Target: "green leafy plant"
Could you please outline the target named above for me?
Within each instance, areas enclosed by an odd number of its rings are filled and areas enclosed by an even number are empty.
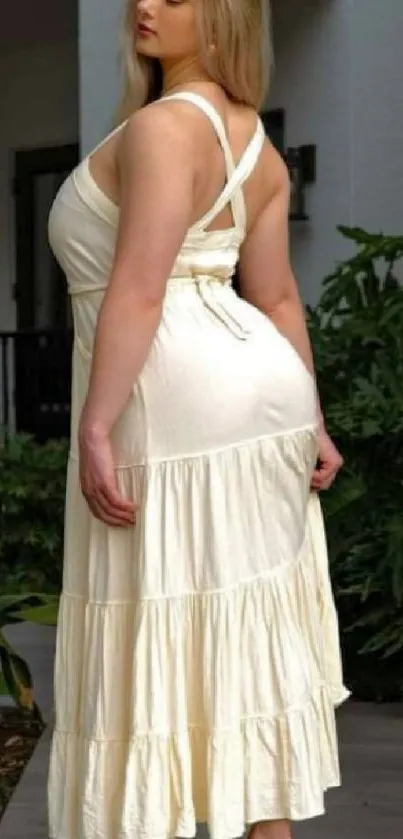
[[[346,464],[332,491],[324,499],[333,576],[341,619],[348,679],[358,694],[366,698],[390,698],[403,695],[403,516],[401,511],[403,495],[403,291],[396,275],[397,266],[403,255],[403,236],[389,237],[343,227],[339,231],[355,243],[358,252],[342,264],[325,280],[321,299],[316,309],[308,309],[308,321],[314,348],[319,386],[329,431],[341,448]]]
[[[0,659],[2,682],[1,686],[20,708],[29,711],[40,720],[40,712],[34,700],[34,695],[32,675],[28,664],[13,647],[5,636],[4,629],[7,626],[27,621],[49,625],[56,625],[58,609],[58,595],[27,594],[0,595]]]
[[[39,716],[39,710],[34,702],[32,677],[28,664],[10,644],[4,633],[5,626],[26,621],[47,625],[56,625],[62,574],[64,499],[68,445],[67,441],[50,441],[43,446],[27,435],[6,436],[0,448],[0,575],[2,592],[0,596],[0,649],[1,691],[8,693],[19,707]]]
[[[3,591],[20,592],[40,591],[54,593],[60,591],[62,571],[64,499],[68,445],[67,441],[50,441],[42,446],[26,435],[17,435],[9,438],[0,446],[0,578]]]

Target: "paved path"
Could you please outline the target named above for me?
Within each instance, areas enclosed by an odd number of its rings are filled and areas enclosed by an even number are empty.
[[[350,703],[339,712],[341,753],[344,781],[342,789],[330,793],[328,797],[328,814],[324,817],[295,827],[295,839],[403,839],[403,705],[379,706]],[[0,825],[0,839],[47,839],[46,826],[46,781],[50,731],[46,730]],[[8,635],[31,663],[37,688],[37,699],[46,719],[50,719],[52,704],[52,662],[54,643],[54,630],[24,625],[11,628]],[[201,828],[199,839],[206,839],[205,831]]]

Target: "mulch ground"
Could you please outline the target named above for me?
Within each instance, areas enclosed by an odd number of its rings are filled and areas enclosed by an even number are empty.
[[[34,751],[36,744],[44,729],[44,725],[41,720],[33,718],[32,714],[13,708],[0,708],[0,820],[19,780]]]

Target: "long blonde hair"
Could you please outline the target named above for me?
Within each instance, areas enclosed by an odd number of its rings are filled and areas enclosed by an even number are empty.
[[[267,96],[272,59],[269,0],[198,0],[196,8],[201,47],[201,57],[204,68],[211,79],[223,88],[229,97],[235,101],[260,109]],[[133,112],[160,97],[162,90],[162,73],[159,61],[138,54],[135,47],[136,14],[135,9],[136,0],[127,0],[124,15],[122,46],[121,50],[124,81],[124,94],[119,108],[118,119],[123,121]]]

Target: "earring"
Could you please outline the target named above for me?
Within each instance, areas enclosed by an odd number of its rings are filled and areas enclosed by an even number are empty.
[[[215,53],[217,48],[215,43],[211,43],[208,48],[208,50],[210,54],[214,54]]]

